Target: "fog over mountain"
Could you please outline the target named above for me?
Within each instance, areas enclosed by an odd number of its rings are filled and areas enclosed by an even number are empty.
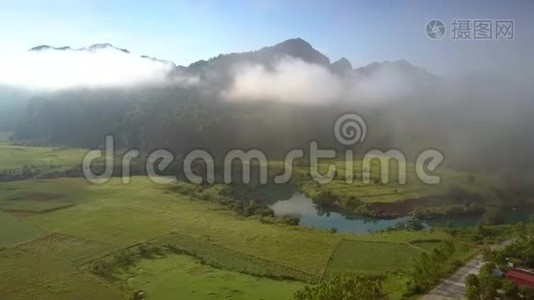
[[[295,147],[305,147],[310,140],[321,140],[326,145],[337,146],[331,134],[331,127],[336,117],[345,112],[357,112],[365,116],[371,130],[369,138],[359,151],[370,148],[388,149],[394,147],[412,154],[429,147],[442,150],[451,164],[463,167],[501,168],[532,164],[520,158],[534,150],[534,143],[528,129],[534,125],[529,112],[533,111],[532,86],[520,84],[518,75],[500,76],[496,74],[467,74],[459,79],[437,76],[404,60],[376,62],[354,68],[347,59],[342,58],[334,62],[305,41],[297,38],[254,51],[221,55],[186,66],[180,66],[160,58],[134,54],[129,50],[115,47],[110,44],[98,44],[84,48],[38,46],[17,57],[1,58],[6,67],[0,70],[0,84],[16,90],[23,90],[31,96],[8,96],[0,105],[7,115],[7,104],[32,99],[24,110],[20,106],[12,107],[8,114],[18,119],[14,139],[29,139],[94,148],[102,143],[106,134],[111,133],[120,139],[120,147],[137,147],[147,150],[165,147],[181,152],[194,148],[214,149],[219,152],[235,147],[246,148],[259,148],[278,156]],[[12,117],[10,122],[8,128],[16,126]]]
[[[376,63],[354,70],[348,60],[342,59],[330,65],[330,59],[316,50],[308,43],[301,39],[292,39],[273,46],[251,52],[222,55],[209,60],[196,62],[187,67],[177,66],[172,62],[144,55],[138,56],[125,49],[119,48],[107,43],[76,49],[69,46],[57,47],[43,45],[34,47],[16,57],[5,57],[0,61],[3,67],[0,71],[0,84],[35,91],[52,91],[81,88],[131,87],[135,85],[182,84],[203,84],[204,88],[220,94],[221,98],[232,101],[269,100],[303,103],[318,103],[358,98],[358,96],[382,98],[395,94],[404,94],[413,87],[414,82],[426,79],[422,76],[414,78],[417,68],[404,61],[394,62]]]
[[[72,49],[68,46],[58,48],[47,46],[41,46],[35,47],[15,57],[2,57],[0,61],[2,68],[0,72],[0,83],[11,86],[39,91],[46,91],[85,87],[93,88],[119,86],[130,86],[138,84],[155,84],[163,81],[174,68],[174,64],[167,64],[133,55],[128,50],[116,48],[109,44],[97,44],[81,49]]]

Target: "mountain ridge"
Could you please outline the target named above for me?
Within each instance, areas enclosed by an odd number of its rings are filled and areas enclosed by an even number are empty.
[[[382,69],[391,68],[410,74],[417,74],[417,76],[425,76],[434,77],[437,76],[420,67],[416,66],[405,60],[388,61],[390,60],[372,62],[364,66],[353,68],[351,63],[347,58],[343,57],[332,63],[329,57],[317,50],[307,41],[299,37],[286,40],[271,46],[267,46],[256,50],[223,54],[204,60],[200,60],[192,63],[187,66],[178,65],[170,60],[157,58],[147,55],[140,55],[141,58],[167,64],[171,64],[175,67],[175,71],[183,73],[191,73],[197,75],[205,75],[206,73],[215,69],[224,70],[224,73],[229,73],[233,66],[242,63],[255,63],[263,65],[270,68],[283,57],[290,57],[302,60],[307,63],[316,64],[324,67],[334,74],[341,76],[368,76]],[[104,49],[113,49],[128,54],[132,54],[128,49],[117,47],[109,43],[97,43],[87,47],[75,48],[68,46],[56,47],[45,44],[31,48],[27,51],[35,52],[46,51],[86,51],[95,52]]]
[[[45,51],[49,50],[64,51],[96,51],[102,49],[109,49],[109,48],[113,49],[118,50],[127,54],[128,54],[132,53],[128,50],[123,48],[116,47],[109,43],[97,43],[87,47],[77,48],[73,48],[69,46],[57,47],[52,46],[48,45],[45,44],[28,49],[28,51],[33,52]]]

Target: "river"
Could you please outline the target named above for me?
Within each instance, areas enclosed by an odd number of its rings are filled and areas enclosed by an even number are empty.
[[[402,217],[394,219],[382,219],[353,215],[342,214],[337,212],[325,212],[318,209],[311,199],[299,192],[294,192],[288,199],[276,200],[270,206],[277,216],[288,215],[295,215],[300,217],[300,225],[321,229],[329,229],[334,228],[339,232],[365,234],[395,226],[396,223],[407,221],[410,217]],[[480,216],[454,216],[456,217],[442,218],[424,222],[425,228],[430,228],[439,224],[443,224],[448,223],[455,227],[467,227],[474,226],[480,221]],[[511,209],[503,213],[505,222],[509,224],[516,223],[520,221],[526,222],[533,212],[532,209]]]

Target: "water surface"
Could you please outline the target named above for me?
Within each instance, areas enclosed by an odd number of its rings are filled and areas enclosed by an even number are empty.
[[[337,212],[325,211],[316,206],[310,198],[299,192],[294,192],[289,199],[272,201],[270,207],[274,211],[276,216],[291,215],[295,215],[300,217],[300,225],[321,229],[329,229],[334,228],[339,232],[365,234],[395,226],[398,222],[404,222],[412,218],[408,216],[392,219],[384,219],[374,218],[350,214],[342,214]],[[426,228],[430,228],[437,225],[443,225],[447,223],[455,227],[464,228],[478,225],[481,215],[471,215],[469,216],[463,216],[445,217],[423,222]],[[534,210],[522,208],[523,209],[510,209],[503,212],[505,223],[512,224],[519,222],[519,221],[528,222]]]
[[[396,223],[406,221],[410,217],[405,217],[393,219],[380,219],[354,215],[345,215],[335,212],[324,212],[317,208],[310,198],[299,192],[295,192],[289,200],[279,200],[270,206],[277,216],[288,215],[295,215],[300,217],[300,225],[323,229],[337,228],[338,232],[351,233],[367,233],[388,228],[395,225]]]

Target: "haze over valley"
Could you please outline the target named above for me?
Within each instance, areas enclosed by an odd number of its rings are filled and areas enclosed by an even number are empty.
[[[185,299],[284,300],[465,299],[534,299],[534,136],[531,132],[534,127],[534,59],[534,2],[526,1],[276,1],[160,1],[154,2],[37,0],[23,1],[6,0],[0,2],[0,34],[4,42],[0,48],[0,299]]]

